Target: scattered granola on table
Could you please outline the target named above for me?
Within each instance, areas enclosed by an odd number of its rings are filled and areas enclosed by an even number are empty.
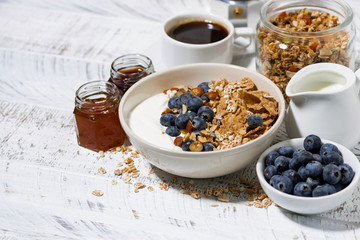
[[[339,18],[328,13],[312,10],[304,9],[298,10],[291,12],[283,12],[268,21],[275,27],[269,28],[261,24],[257,32],[258,55],[257,67],[260,72],[271,80],[280,88],[287,102],[290,101],[285,93],[286,87],[292,76],[299,70],[308,65],[321,62],[337,63],[342,65],[349,66],[351,56],[350,33],[345,30],[333,32],[329,32],[322,34],[322,32],[333,28],[340,25]],[[280,32],[286,29],[288,33]]]

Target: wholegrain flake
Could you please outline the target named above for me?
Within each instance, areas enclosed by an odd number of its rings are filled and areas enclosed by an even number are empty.
[[[228,197],[224,195],[221,195],[217,197],[217,201],[218,200],[222,202],[229,202],[229,197]]]
[[[104,195],[103,191],[99,190],[96,190],[92,191],[92,194],[98,197],[100,197]]]
[[[98,170],[99,173],[102,174],[106,174],[106,170],[102,167],[101,166]]]
[[[199,199],[201,195],[201,191],[197,190],[190,190],[189,192],[190,196],[194,198],[195,199]]]

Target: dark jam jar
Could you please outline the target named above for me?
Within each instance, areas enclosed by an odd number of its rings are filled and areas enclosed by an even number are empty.
[[[110,77],[109,81],[115,84],[118,88],[121,96],[135,83],[142,78],[154,72],[154,68],[151,59],[146,56],[139,54],[129,54],[118,57],[114,60],[111,65],[110,73]]]
[[[120,96],[119,91],[113,83],[106,81],[92,81],[83,85],[76,91],[74,115],[75,116],[76,128],[78,144],[81,146],[94,151],[105,151],[123,144],[125,140],[126,136],[121,126],[118,113],[118,109],[120,100]]]

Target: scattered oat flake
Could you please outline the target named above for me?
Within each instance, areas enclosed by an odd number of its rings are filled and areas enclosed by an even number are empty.
[[[106,170],[102,167],[101,166],[98,170],[98,172],[102,174],[106,174]]]
[[[220,197],[219,195],[217,199],[222,202],[229,202],[229,197],[222,195],[220,195]]]
[[[175,177],[173,177],[171,181],[173,183],[179,182],[177,181],[179,180]]]
[[[111,183],[113,184],[111,185],[116,185],[118,183],[116,179],[112,179]]]
[[[150,191],[154,191],[154,188],[152,186],[148,186],[147,189]]]
[[[140,182],[138,182],[134,184],[134,187],[140,189],[141,189],[146,187],[146,185]]]
[[[115,175],[121,175],[122,174],[122,170],[120,169],[115,169],[114,172]]]
[[[189,194],[190,192],[190,196],[191,196],[195,199],[199,199],[200,197],[201,191],[191,190],[190,190]]]
[[[185,194],[186,192],[186,190],[182,189],[180,191],[181,194]]]
[[[220,205],[216,204],[212,204],[209,206],[214,207],[218,207]]]
[[[160,183],[159,186],[160,189],[163,190],[168,191],[169,187],[170,186],[166,183]]]
[[[121,163],[120,161],[117,165],[118,167],[122,167],[123,165],[122,161]]]
[[[91,193],[94,195],[100,197],[101,195],[102,197],[104,193],[102,192],[104,191],[99,190],[95,190]]]
[[[104,158],[105,156],[104,151],[99,151],[99,156],[100,158]]]
[[[149,174],[153,174],[154,172],[154,170],[152,169],[150,169]]]

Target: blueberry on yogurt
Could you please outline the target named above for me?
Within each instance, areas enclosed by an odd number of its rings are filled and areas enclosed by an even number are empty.
[[[171,109],[175,109],[173,108],[180,109],[182,106],[182,104],[179,97],[175,96],[171,98],[170,98],[168,102],[168,107]]]
[[[198,116],[203,119],[207,122],[211,122],[213,119],[215,115],[213,109],[208,106],[202,106],[198,109],[197,114]]]
[[[203,102],[201,98],[197,96],[194,96],[192,97],[188,100],[187,105],[186,105],[188,109],[192,111],[197,112],[199,108],[203,105]]]
[[[174,114],[168,113],[163,115],[160,118],[160,124],[163,126],[167,126],[165,127],[171,126],[175,126],[175,122],[176,116]]]
[[[204,91],[204,92],[208,92],[210,88],[208,85],[209,85],[209,82],[204,82],[200,83],[197,87],[201,87]]]
[[[190,117],[189,116],[184,114],[180,114],[175,120],[175,126],[179,129],[185,129],[189,120],[190,120]]]

